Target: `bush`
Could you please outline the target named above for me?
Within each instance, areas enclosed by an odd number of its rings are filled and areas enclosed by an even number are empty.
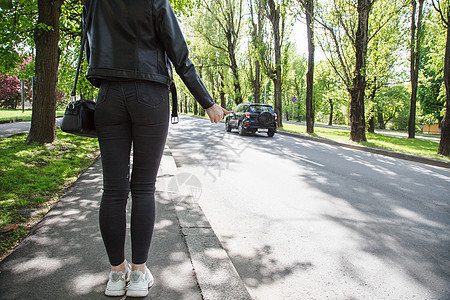
[[[16,109],[19,104],[20,104],[21,98],[21,94],[18,92],[14,92],[6,99],[1,101],[0,106],[0,107],[8,109]]]
[[[20,79],[17,77],[8,76],[0,74],[0,107],[5,108],[16,108],[19,101],[20,101],[21,95],[20,96],[21,83]]]
[[[409,117],[396,117],[392,119],[385,125],[386,129],[393,130],[407,131],[408,129],[408,125]]]

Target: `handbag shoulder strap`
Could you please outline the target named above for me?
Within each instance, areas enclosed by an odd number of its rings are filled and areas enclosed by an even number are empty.
[[[92,18],[92,13],[96,4],[96,0],[91,0],[91,2],[88,8],[88,11],[86,21],[86,25],[83,31],[81,42],[80,52],[79,54],[75,76],[73,87],[71,94],[71,95],[74,99],[76,95],[76,88],[80,70],[83,53],[87,37],[87,32],[90,26]]]
[[[172,97],[172,107],[171,122],[172,124],[176,124],[179,122],[178,111],[178,103],[176,87],[174,82],[172,80],[171,86],[170,84],[170,89]]]

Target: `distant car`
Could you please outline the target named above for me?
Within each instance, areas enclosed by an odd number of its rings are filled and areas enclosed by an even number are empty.
[[[269,137],[273,137],[277,130],[277,114],[273,110],[272,106],[268,104],[254,103],[242,103],[235,107],[232,113],[227,116],[225,122],[226,131],[229,132],[233,129],[238,129],[239,134],[243,135],[247,133],[266,132]]]

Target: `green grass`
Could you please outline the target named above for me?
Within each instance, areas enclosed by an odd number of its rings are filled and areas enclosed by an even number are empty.
[[[450,158],[437,154],[439,143],[434,141],[418,139],[411,139],[389,136],[376,133],[366,133],[367,142],[362,142],[358,144],[368,147],[378,148],[409,154],[443,160],[450,161]],[[350,141],[350,131],[346,130],[315,127],[312,136],[323,138],[340,142],[357,144],[357,143]],[[279,128],[278,131],[283,131],[308,135],[306,132],[306,126],[293,124],[284,123],[283,128]]]
[[[13,225],[15,229],[5,233],[0,232],[0,257],[4,257],[29,231],[32,225],[38,221],[42,215],[47,212],[51,204],[59,198],[67,187],[76,180],[80,173],[93,163],[99,154],[98,143],[96,139],[84,138],[64,133],[58,130],[57,139],[53,144],[47,144],[43,145],[26,143],[26,134],[22,134],[0,139],[0,229]],[[31,209],[36,210],[36,215],[24,218],[23,209]]]
[[[30,121],[31,119],[32,109],[25,109],[23,113],[21,109],[0,109],[0,121],[18,120],[25,121]],[[56,115],[57,116],[61,116],[64,114],[64,110],[57,110]]]

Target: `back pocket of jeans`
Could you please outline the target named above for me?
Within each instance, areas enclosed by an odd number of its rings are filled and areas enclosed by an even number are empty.
[[[105,101],[106,99],[106,95],[108,90],[109,84],[109,82],[107,81],[103,81],[100,87],[98,92],[96,101],[96,105],[98,105]]]
[[[164,85],[151,82],[136,82],[137,92],[137,101],[142,104],[150,108],[155,108],[159,107],[163,103],[168,102],[168,88]]]

